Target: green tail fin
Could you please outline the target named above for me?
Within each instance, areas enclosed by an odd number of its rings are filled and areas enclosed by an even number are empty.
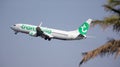
[[[89,28],[92,21],[92,19],[89,19],[81,25],[78,29],[79,34],[86,35],[87,32]]]

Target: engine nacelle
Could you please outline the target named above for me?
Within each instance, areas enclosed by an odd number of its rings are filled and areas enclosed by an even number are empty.
[[[30,36],[37,37],[37,32],[31,31],[29,33]]]

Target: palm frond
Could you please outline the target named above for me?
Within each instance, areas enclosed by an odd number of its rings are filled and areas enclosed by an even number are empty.
[[[91,26],[94,27],[95,25],[99,25],[100,26],[104,29],[105,29],[110,26],[113,26],[113,31],[118,32],[120,31],[120,17],[117,15],[111,15],[113,16],[106,17],[102,20],[95,20],[93,21]]]
[[[108,5],[112,6],[113,7],[120,5],[120,0],[108,0]]]
[[[86,62],[92,58],[94,58],[99,55],[102,56],[108,55],[116,53],[116,58],[119,54],[120,56],[120,40],[110,39],[112,40],[110,40],[102,46],[94,50],[87,52],[83,53],[85,54],[82,60],[79,65],[80,65]]]
[[[115,8],[110,6],[111,5],[103,5],[104,8],[105,6],[106,11],[111,11],[119,15],[120,15],[120,11],[119,8]]]

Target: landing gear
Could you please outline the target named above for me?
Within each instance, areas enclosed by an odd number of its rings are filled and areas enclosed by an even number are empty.
[[[50,38],[44,37],[46,38],[43,39],[50,41],[52,39]]]
[[[45,37],[45,40],[47,40],[47,37]]]
[[[52,40],[50,39],[52,38],[48,38],[48,41]]]
[[[17,35],[18,32],[16,30],[14,34]]]

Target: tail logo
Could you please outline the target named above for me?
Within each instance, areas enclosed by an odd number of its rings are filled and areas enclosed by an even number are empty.
[[[80,28],[79,26],[79,33],[83,35],[85,35],[87,33],[89,26],[89,24],[88,23],[84,23]]]

